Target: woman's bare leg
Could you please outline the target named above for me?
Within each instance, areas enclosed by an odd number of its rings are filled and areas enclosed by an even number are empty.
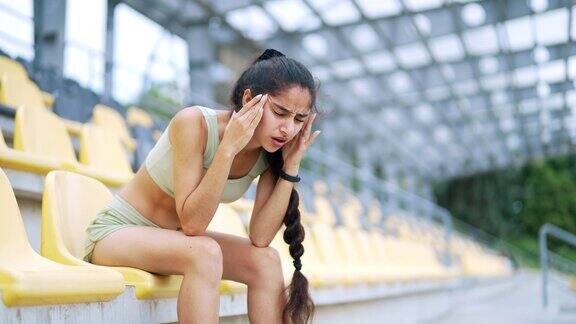
[[[205,236],[187,236],[181,232],[159,228],[135,226],[121,229],[109,235],[95,245],[92,263],[111,266],[128,266],[159,274],[180,274],[184,276],[178,299],[177,308],[179,323],[218,323],[219,315],[219,287],[222,276],[222,252],[218,243],[212,238]]]
[[[206,235],[217,241],[221,248],[223,256],[223,279],[245,283],[248,287],[248,316],[251,324],[262,323],[282,323],[282,312],[286,303],[286,297],[283,292],[284,286],[283,275],[278,252],[270,247],[262,248],[254,246],[249,239],[237,236],[222,233],[207,231]]]

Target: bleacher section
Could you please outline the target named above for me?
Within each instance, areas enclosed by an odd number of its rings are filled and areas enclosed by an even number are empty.
[[[96,266],[82,261],[86,225],[112,197],[111,190],[129,181],[155,142],[156,122],[143,110],[133,106],[127,110],[126,120],[121,108],[115,109],[94,97],[88,100],[77,84],[51,88],[52,93],[42,92],[22,63],[0,55],[0,104],[12,112],[1,115],[0,150],[0,284],[0,323],[11,322],[16,308],[20,315],[32,319],[61,320],[67,316],[62,310],[64,304],[78,304],[74,313],[86,323],[110,320],[112,316],[120,322],[157,322],[175,321],[175,301],[181,280],[180,276],[161,276],[133,268]],[[445,229],[436,223],[398,212],[385,213],[376,199],[366,207],[354,193],[343,190],[331,190],[324,182],[302,183],[302,203],[300,207],[306,234],[304,242],[303,271],[310,281],[315,299],[322,304],[377,298],[390,294],[390,287],[410,287],[410,292],[452,287],[456,281],[478,278],[496,278],[511,275],[512,269],[510,261],[462,235],[446,236]],[[248,226],[253,200],[245,198],[230,204],[221,204],[208,229],[248,237]],[[221,315],[245,314],[245,285],[229,281],[222,281]],[[286,283],[290,281],[293,268],[287,245],[282,241],[282,229],[270,245],[280,252]],[[89,109],[82,108],[73,114],[67,107],[78,100],[91,104]],[[49,73],[44,73],[44,79],[50,79]],[[36,307],[17,308],[25,305]]]

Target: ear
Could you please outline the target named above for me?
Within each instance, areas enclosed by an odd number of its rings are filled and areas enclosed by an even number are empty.
[[[253,97],[253,96],[250,89],[245,89],[243,93],[242,100],[242,106],[246,105]]]

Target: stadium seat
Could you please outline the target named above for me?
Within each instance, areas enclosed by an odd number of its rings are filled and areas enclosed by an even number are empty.
[[[318,256],[318,254],[312,231],[306,226],[304,226],[306,234],[303,243],[304,253],[301,259],[302,265],[301,271],[307,278],[312,287],[324,287],[328,286],[341,285],[345,283],[345,274],[341,271],[333,271],[334,269],[322,263]],[[287,284],[290,282],[294,271],[293,260],[289,252],[289,246],[284,242],[283,237],[285,226],[283,225],[274,238],[270,245],[279,252],[281,259],[284,278]]]
[[[25,77],[21,77],[14,74],[2,74],[0,81],[0,103],[16,110],[19,107],[24,106],[36,108],[46,108],[41,90],[26,76]]]
[[[49,260],[36,253],[30,245],[13,190],[5,173],[0,169],[0,227],[0,289],[4,304],[9,307],[18,306],[75,303],[109,301],[123,292],[124,288],[124,278],[115,271],[102,268],[88,268],[65,265]]]
[[[51,109],[55,100],[53,96],[40,90],[36,84],[26,76],[23,77],[15,73],[10,74],[0,74],[0,104],[7,107],[15,110],[23,106],[32,108]],[[77,135],[80,133],[81,128],[79,123],[68,119],[62,119],[63,122],[70,134]]]
[[[80,146],[79,159],[81,164],[89,167],[81,173],[101,179],[104,178],[109,183],[113,182],[113,185],[121,185],[127,182],[134,176],[125,150],[116,135],[107,130],[95,125],[84,125],[80,140]]]
[[[0,144],[0,165],[4,167],[36,173],[44,174],[51,170],[71,168],[75,165],[76,160],[74,151],[68,135],[59,118],[52,113],[43,109],[24,107],[20,107],[16,114],[14,129],[14,142],[13,149],[8,148],[3,139]]]
[[[148,129],[151,129],[154,125],[153,120],[149,113],[140,108],[132,106],[128,108],[127,113],[127,122],[130,127],[135,127],[133,126],[139,125]]]
[[[41,247],[43,256],[63,264],[79,266],[86,269],[101,268],[113,269],[120,272],[123,276],[127,285],[134,286],[136,297],[141,299],[176,297],[178,294],[182,276],[175,276],[156,275],[139,269],[126,267],[101,267],[83,261],[85,240],[86,236],[85,230],[88,225],[97,214],[112,198],[112,194],[105,185],[94,179],[75,173],[64,171],[54,171],[47,174],[42,201],[42,232]]]
[[[342,250],[337,242],[339,240],[334,229],[331,225],[319,221],[315,221],[310,226],[311,232],[317,245],[318,256],[324,266],[328,267],[335,276],[340,279],[341,283],[348,284],[355,284],[367,282],[370,276],[369,272],[361,268],[356,264],[348,263],[352,260],[345,255],[346,251]]]
[[[46,178],[42,207],[42,254],[51,259],[65,264],[89,267],[100,267],[82,260],[84,255],[85,229],[98,212],[112,199],[112,195],[108,188],[98,181],[89,177],[66,171],[53,171],[48,174]],[[134,286],[136,297],[140,299],[145,299],[177,297],[183,276],[175,275],[157,275],[139,269],[126,267],[105,267],[119,271],[124,276],[127,285]],[[228,281],[223,281],[220,288],[221,293],[244,291],[246,287],[239,283]],[[225,212],[225,206],[220,213],[225,215],[218,217],[228,224],[233,224],[230,215]]]
[[[213,218],[209,224],[207,230],[239,236],[241,237],[248,238],[246,230],[239,216],[231,206],[227,204],[220,204]],[[235,281],[223,280],[220,288],[229,292],[242,292],[246,291],[246,285]]]
[[[14,129],[14,149],[9,148],[2,139],[0,146],[0,166],[36,173],[44,174],[52,170],[68,170],[83,173],[96,178],[111,186],[118,186],[124,183],[125,178],[120,178],[113,173],[78,163],[70,138],[60,118],[48,110],[24,107],[17,110]]]
[[[123,144],[131,151],[134,151],[136,147],[136,144],[134,140],[130,135],[129,131],[124,120],[124,119],[120,113],[112,108],[101,104],[99,104],[94,107],[92,119],[93,123],[102,127],[116,134],[121,139]]]
[[[20,63],[14,60],[7,56],[0,56],[0,76],[4,75],[8,75],[17,76],[24,78],[28,78],[28,76],[25,67]]]

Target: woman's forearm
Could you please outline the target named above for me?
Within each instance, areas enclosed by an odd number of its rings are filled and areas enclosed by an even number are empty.
[[[213,217],[218,207],[231,167],[234,157],[234,153],[220,145],[215,154],[212,162],[196,189],[187,197],[183,205],[181,220],[183,232],[188,235],[202,235]]]
[[[265,247],[269,245],[282,225],[283,221],[289,202],[294,183],[279,178],[272,192],[267,200],[257,214],[252,215],[250,223],[250,239],[253,244],[259,247]],[[293,168],[285,168],[285,172],[291,175],[298,175],[298,167]]]

